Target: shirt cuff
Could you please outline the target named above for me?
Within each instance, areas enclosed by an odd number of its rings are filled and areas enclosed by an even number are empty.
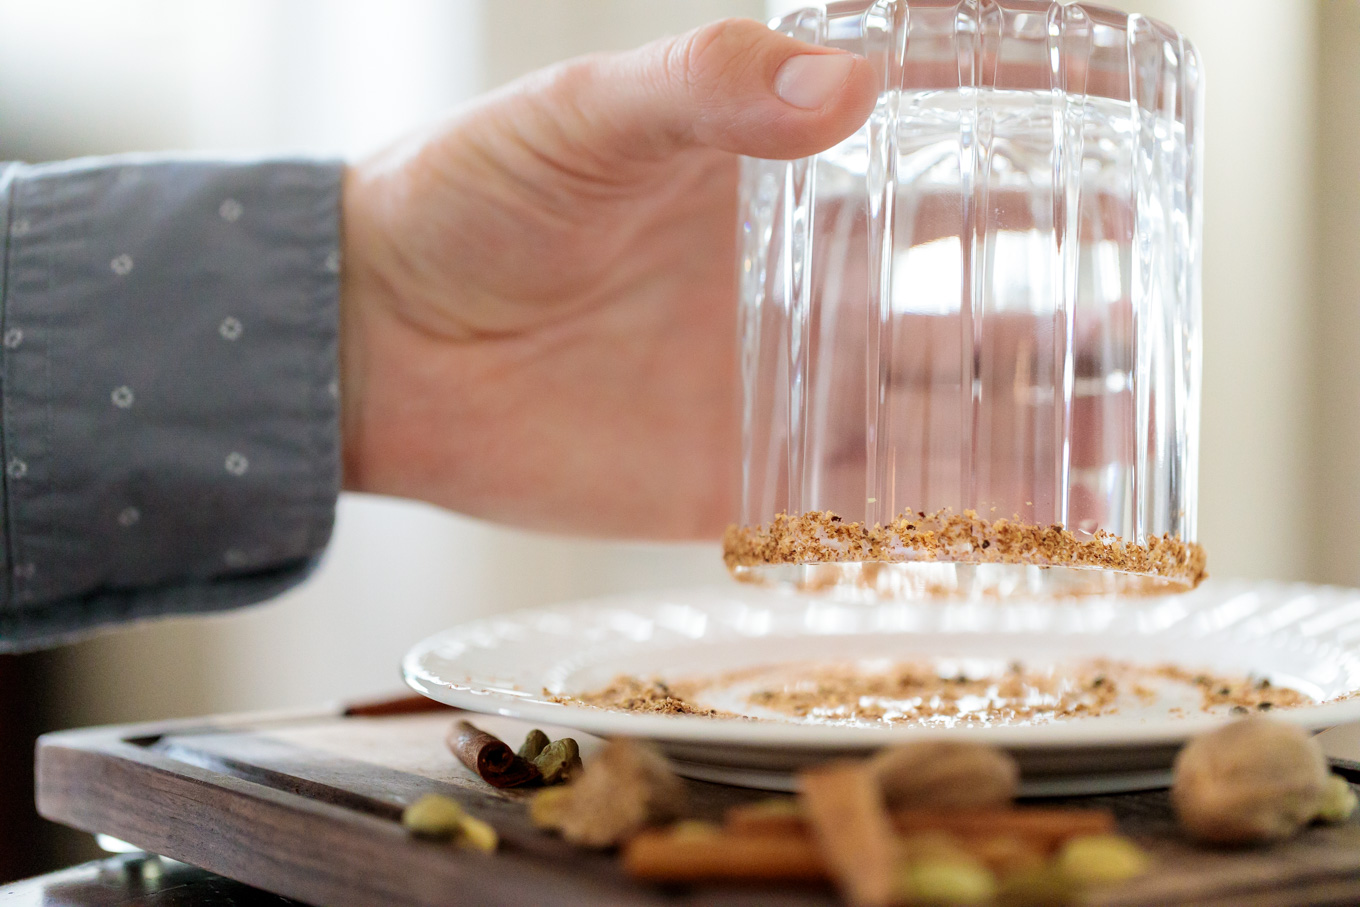
[[[223,609],[270,597],[305,577],[329,539],[340,484],[337,369],[341,163],[307,161],[232,162],[127,156],[34,166],[0,165],[0,442],[4,503],[0,518],[0,651],[51,644],[121,620]]]

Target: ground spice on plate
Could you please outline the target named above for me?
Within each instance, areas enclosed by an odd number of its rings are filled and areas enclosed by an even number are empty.
[[[888,725],[963,726],[1045,722],[1115,714],[1127,704],[1150,705],[1165,694],[1206,712],[1227,711],[1237,714],[1312,704],[1312,697],[1262,678],[1216,674],[1169,664],[1145,665],[1108,659],[1090,659],[1065,665],[1031,668],[1013,661],[1002,671],[960,671],[947,660],[906,661],[870,668],[858,663],[790,664],[744,669],[706,677],[667,681],[622,675],[602,689],[574,695],[553,694],[553,701],[623,711],[722,718],[773,719],[779,716],[818,723],[880,723]],[[716,699],[740,702],[742,710],[716,708],[708,704]]]
[[[551,701],[567,704],[587,705],[608,709],[669,715],[691,715],[703,717],[728,718],[742,717],[732,713],[693,705],[669,685],[659,679],[644,679],[627,675],[619,675],[607,686],[602,689],[572,696],[549,694]]]

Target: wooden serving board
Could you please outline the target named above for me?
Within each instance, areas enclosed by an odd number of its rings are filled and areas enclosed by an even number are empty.
[[[494,791],[457,763],[444,747],[444,734],[459,712],[441,710],[380,716],[346,714],[344,709],[304,714],[232,717],[63,732],[41,738],[37,756],[38,811],[47,818],[90,832],[106,833],[145,849],[299,901],[330,907],[441,907],[454,904],[555,905],[834,905],[835,894],[825,887],[645,886],[625,879],[612,855],[577,850],[529,825],[522,794]],[[1073,799],[1073,805],[1112,807],[1125,832],[1139,838],[1157,857],[1157,871],[1119,888],[1089,893],[1090,905],[1350,905],[1360,903],[1360,817],[1339,827],[1313,828],[1287,844],[1256,850],[1228,851],[1196,848],[1177,837],[1164,791]],[[404,805],[429,792],[453,796],[499,831],[504,845],[496,855],[479,854],[409,837],[398,823]],[[699,815],[716,818],[727,806],[768,796],[764,793],[689,781]],[[517,747],[529,725],[478,715],[477,724]],[[586,759],[597,742],[572,731],[544,727],[551,737],[569,734],[581,741]]]

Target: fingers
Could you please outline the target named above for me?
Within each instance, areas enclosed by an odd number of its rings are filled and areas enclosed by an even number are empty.
[[[854,133],[865,122],[877,99],[877,76],[863,57],[803,43],[779,34],[754,21],[734,19],[720,22],[622,54],[601,55],[567,63],[550,77],[550,92],[569,141],[603,159],[652,161],[686,147],[705,146],[756,157],[790,159],[822,151]]]

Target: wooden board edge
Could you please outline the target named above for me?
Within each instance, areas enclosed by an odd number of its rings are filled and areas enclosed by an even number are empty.
[[[265,729],[272,726],[287,726],[300,722],[331,720],[343,716],[344,705],[337,705],[318,708],[258,711],[254,712],[189,718],[165,719],[127,724],[91,726],[50,732],[41,736],[37,743],[38,750],[48,743],[81,748],[101,748],[119,742],[136,741],[168,735],[190,733],[199,730],[217,732],[231,730]]]
[[[557,874],[520,855],[505,852],[490,856],[411,839],[397,823],[176,762],[162,754],[127,742],[124,734],[108,728],[56,733],[39,740],[36,760],[37,808],[42,817],[89,832],[108,834],[150,851],[289,898],[330,907],[441,907],[463,903],[520,905],[527,888],[555,892],[555,903],[583,907],[603,903],[622,904],[619,889],[605,884],[565,887]],[[184,806],[220,799],[212,827],[202,827]],[[633,904],[655,904],[655,899],[639,891]]]

